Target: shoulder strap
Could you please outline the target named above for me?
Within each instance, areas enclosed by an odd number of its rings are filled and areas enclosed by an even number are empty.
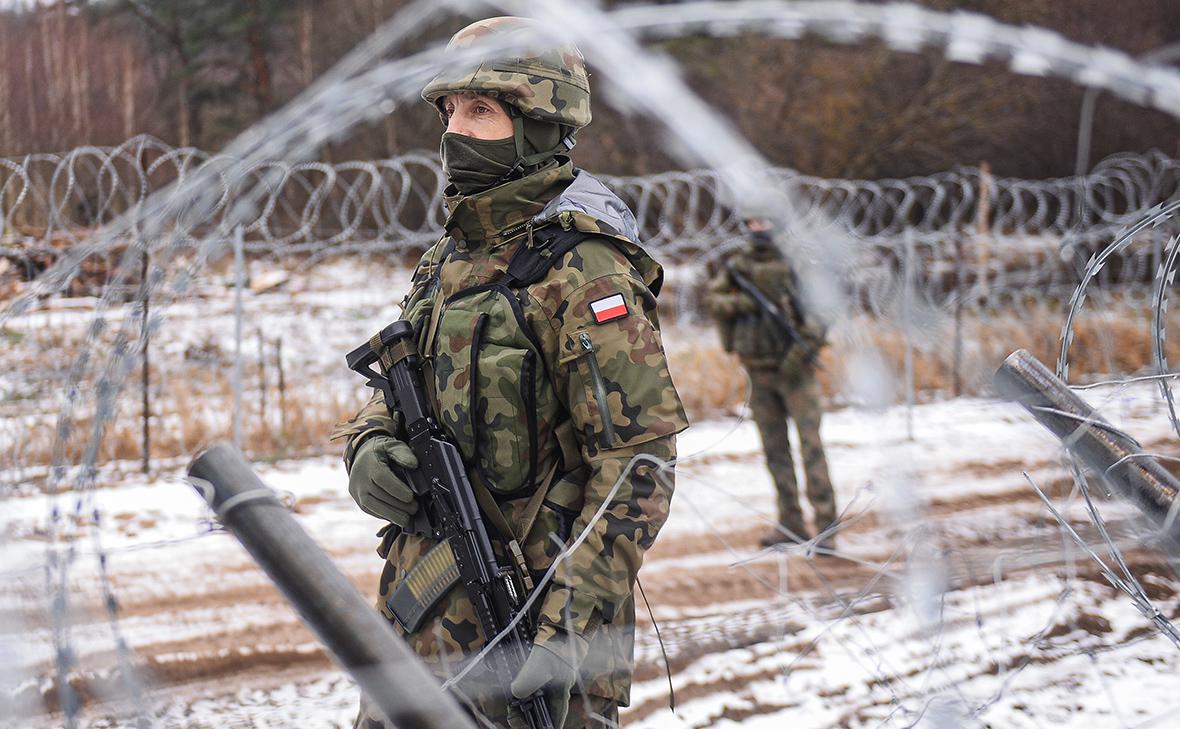
[[[587,239],[593,237],[599,237],[608,242],[613,242],[610,237],[582,231],[575,228],[566,229],[554,224],[534,231],[525,245],[520,246],[510,259],[508,267],[500,282],[510,288],[518,288],[535,283],[543,279],[550,269],[560,261],[565,254]],[[653,297],[658,296],[663,282],[663,271],[650,285],[649,289]],[[625,247],[616,243],[614,247],[636,265],[631,254]]]
[[[557,225],[550,225],[533,232],[528,242],[520,246],[512,256],[501,282],[511,288],[517,288],[529,285],[541,280],[548,272],[569,251],[593,235],[576,229],[567,230]]]

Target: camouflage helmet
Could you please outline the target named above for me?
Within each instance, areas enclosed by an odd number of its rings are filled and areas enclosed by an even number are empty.
[[[421,97],[437,107],[441,98],[447,94],[465,91],[490,95],[515,106],[524,115],[541,121],[556,123],[575,129],[586,126],[591,120],[589,83],[583,56],[574,44],[565,44],[522,55],[484,61],[472,70],[442,72],[427,84]],[[494,34],[524,33],[535,34],[543,31],[541,25],[531,19],[509,16],[503,16],[478,21],[467,26],[453,35],[447,46],[447,51],[468,47],[479,39]]]

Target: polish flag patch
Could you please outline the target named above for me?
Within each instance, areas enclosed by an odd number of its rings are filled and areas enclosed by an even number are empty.
[[[592,314],[596,323],[601,324],[621,318],[626,317],[628,313],[627,307],[621,294],[613,294],[613,295],[591,302],[589,306]]]

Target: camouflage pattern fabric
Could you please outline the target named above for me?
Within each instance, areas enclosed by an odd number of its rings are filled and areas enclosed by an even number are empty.
[[[780,525],[793,535],[804,537],[811,534],[805,525],[799,501],[799,489],[791,451],[787,418],[794,420],[799,437],[807,495],[815,514],[815,534],[820,532],[836,521],[837,511],[828,466],[820,435],[821,408],[820,395],[813,368],[784,366],[780,368],[752,367],[748,369],[751,382],[750,408],[761,437],[768,467],[776,488],[778,519]]]
[[[537,642],[568,646],[573,640],[585,656],[571,710],[587,696],[624,706],[629,699],[634,620],[633,585],[643,557],[667,517],[673,486],[670,470],[662,471],[650,459],[662,462],[675,458],[675,435],[688,424],[667,368],[652,289],[658,287],[662,269],[627,234],[635,229],[634,220],[618,198],[606,205],[605,187],[567,161],[477,195],[448,200],[447,236],[422,257],[402,309],[418,331],[420,351],[427,355],[441,423],[459,445],[472,477],[495,494],[510,526],[521,530],[528,498],[549,472],[556,473],[531,531],[520,540],[529,571],[538,580],[572,539],[593,523],[586,539],[558,568],[552,584],[536,606]],[[458,587],[442,599],[407,642],[438,676],[453,675],[486,640],[464,591]],[[545,279],[513,291],[498,283],[519,246],[532,244],[531,229],[544,225],[563,225],[594,234],[556,261]],[[389,543],[377,607],[392,620],[384,600],[435,541],[403,533]],[[376,395],[357,416],[337,429],[336,436],[346,438],[346,464],[362,439],[377,432],[399,432]],[[458,686],[484,716],[503,726],[503,708],[478,667]],[[598,324],[590,303],[619,296],[627,314]],[[573,433],[575,454],[564,454],[557,431],[563,426]],[[358,723],[362,727],[378,726],[366,706]],[[605,505],[603,519],[592,518]]]
[[[619,719],[619,704],[611,699],[584,694],[574,695],[569,706],[569,712],[561,729],[616,729],[620,726]],[[354,729],[385,729],[386,725],[367,706],[354,722]],[[491,716],[481,713],[475,721],[476,726],[486,726],[485,722],[511,726],[507,717],[503,715]]]
[[[778,367],[786,357],[803,348],[793,347],[789,338],[752,298],[737,288],[731,279],[728,267],[722,267],[709,283],[706,304],[718,323],[726,350],[738,354],[747,366],[764,367]],[[746,247],[731,255],[726,263],[756,286],[789,317],[812,348],[818,350],[825,342],[825,329],[819,321],[800,309],[801,297],[795,274],[776,245],[772,243],[749,243]]]
[[[835,521],[837,513],[829,471],[820,435],[822,408],[813,364],[805,362],[804,348],[795,345],[749,296],[735,287],[725,266],[710,281],[706,304],[717,321],[726,349],[739,355],[751,379],[750,407],[761,436],[768,466],[776,487],[779,524],[794,535],[810,535],[804,523],[799,500],[799,488],[789,445],[788,418],[793,419],[799,435],[808,497],[815,512],[816,532],[821,531]],[[727,261],[734,269],[748,278],[795,323],[797,329],[815,351],[825,345],[825,328],[800,307],[801,298],[793,270],[775,244],[750,242]]]
[[[619,726],[618,705],[592,696],[580,696],[570,703],[569,712],[563,729],[614,729]]]
[[[488,94],[517,107],[525,115],[542,121],[558,123],[578,129],[591,122],[589,81],[583,57],[575,45],[553,45],[504,58],[486,61],[473,68],[440,73],[423,89],[422,98],[434,105],[444,95],[462,91]],[[456,33],[448,43],[447,50],[467,48],[491,35],[500,35],[506,38],[518,33],[526,43],[536,43],[531,37],[543,31],[536,21],[517,17],[496,17],[475,22]]]

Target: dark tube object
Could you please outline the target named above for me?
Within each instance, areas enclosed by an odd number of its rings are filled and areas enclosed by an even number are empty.
[[[387,623],[344,576],[253,471],[241,453],[229,443],[219,443],[198,454],[187,468],[191,480],[217,513],[223,524],[237,537],[298,612],[301,617],[377,707],[396,727],[434,729],[475,728],[470,720]]]
[[[1115,428],[1026,350],[1018,350],[1009,355],[993,376],[993,385],[998,394],[1025,407],[1038,422],[1060,439],[1067,448],[1087,466],[1100,474],[1119,496],[1130,501],[1159,529],[1170,538],[1170,548],[1180,548],[1180,528],[1177,524],[1177,496],[1180,492],[1180,482],[1153,457],[1145,454],[1139,444],[1127,434]]]

